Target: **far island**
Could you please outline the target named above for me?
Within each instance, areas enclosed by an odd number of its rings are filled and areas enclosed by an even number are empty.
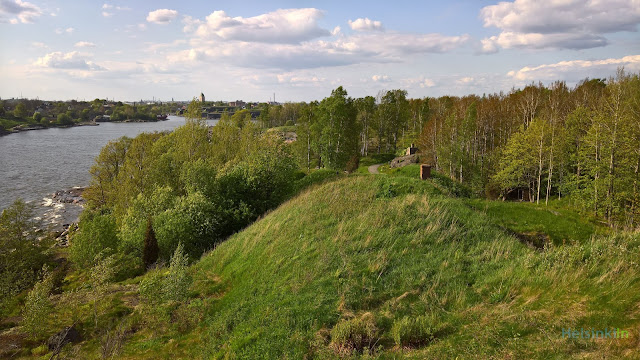
[[[169,113],[183,105],[178,102],[162,102],[150,101],[130,102],[112,101],[101,99],[96,99],[92,101],[49,101],[26,99],[6,99],[0,101],[0,136],[22,131],[44,129],[52,127],[63,127],[96,125],[100,122],[142,122],[166,120]]]

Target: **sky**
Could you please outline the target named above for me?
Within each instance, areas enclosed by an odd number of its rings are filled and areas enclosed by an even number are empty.
[[[208,100],[266,101],[274,99],[279,102],[320,100],[342,85],[352,97],[375,95],[384,90],[406,89],[410,97],[479,94],[507,91],[540,81],[546,84],[562,79],[571,86],[585,78],[606,78],[614,75],[618,66],[637,73],[640,69],[640,0],[519,0],[502,2],[479,0],[427,1],[332,1],[180,1],[0,0],[0,97],[4,99],[21,97],[57,100],[105,98],[126,101],[144,99],[189,100],[203,92]]]

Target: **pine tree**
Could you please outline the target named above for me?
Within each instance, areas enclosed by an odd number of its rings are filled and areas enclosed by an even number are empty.
[[[159,253],[159,249],[155,233],[153,229],[151,219],[149,218],[147,225],[144,241],[143,257],[143,261],[145,268],[147,268],[156,262],[158,258]]]

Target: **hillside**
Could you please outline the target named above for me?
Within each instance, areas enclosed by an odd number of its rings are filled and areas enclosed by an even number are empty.
[[[639,271],[631,253],[638,248],[638,238],[616,237],[578,246],[553,249],[543,252],[533,250],[489,224],[486,217],[467,208],[461,201],[440,196],[434,188],[417,180],[368,176],[348,178],[321,186],[299,196],[224,243],[192,268],[197,286],[193,295],[205,299],[207,318],[181,342],[154,346],[154,352],[221,358],[231,354],[239,358],[302,358],[306,356],[325,358],[348,353],[358,342],[353,340],[368,324],[375,329],[364,342],[377,354],[404,354],[410,357],[517,358],[557,358],[608,355],[631,356],[638,343],[637,330],[629,338],[599,341],[562,339],[562,328],[605,328],[638,329]],[[431,331],[413,330],[417,336],[400,347],[395,345],[392,332],[404,317],[424,319]],[[134,338],[125,353],[138,356],[142,339]]]
[[[142,307],[137,286],[164,270],[153,271],[140,278],[112,285],[101,322],[113,331],[91,337],[74,348],[68,347],[62,354],[105,354],[110,335],[119,334],[118,358],[187,358],[290,359],[370,356],[374,358],[534,358],[545,359],[621,357],[638,358],[640,315],[640,276],[638,261],[639,235],[621,235],[542,250],[534,249],[501,229],[485,213],[474,210],[464,200],[447,197],[430,183],[404,177],[355,175],[316,186],[289,201],[224,242],[188,269],[193,280],[188,300],[179,305]],[[591,329],[618,328],[631,334],[625,339],[563,339],[561,329]],[[56,321],[61,324],[68,304],[58,303]],[[91,327],[91,317],[81,328]]]

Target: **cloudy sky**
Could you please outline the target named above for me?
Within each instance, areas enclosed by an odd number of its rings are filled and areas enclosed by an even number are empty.
[[[0,0],[0,96],[48,99],[73,99],[114,98],[118,100],[155,99],[190,99],[203,91],[209,100],[242,100],[267,101],[275,94],[278,101],[304,101],[324,98],[334,88],[342,84],[352,96],[375,95],[379,90],[400,88],[408,90],[411,97],[490,93],[522,86],[533,81],[549,82],[558,78],[572,84],[586,77],[609,77],[620,65],[633,72],[640,71],[640,0],[519,0],[502,2],[478,0],[430,1],[332,1],[168,1]]]

